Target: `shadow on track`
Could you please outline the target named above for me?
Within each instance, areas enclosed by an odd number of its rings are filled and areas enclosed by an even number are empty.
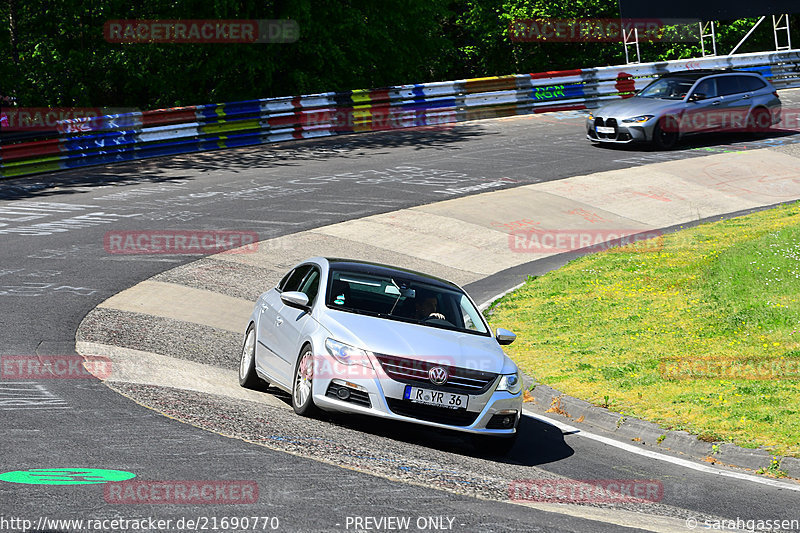
[[[680,140],[674,148],[669,150],[661,150],[648,143],[629,143],[625,144],[609,143],[590,143],[595,147],[602,149],[613,150],[630,153],[644,153],[661,152],[666,153],[683,150],[701,150],[713,148],[729,148],[724,151],[736,151],[757,148],[764,148],[787,144],[800,143],[800,134],[797,130],[773,128],[768,131],[756,133],[748,132],[722,132],[693,135]]]
[[[393,440],[399,443],[413,444],[451,453],[502,463],[524,466],[534,466],[558,461],[574,455],[574,450],[564,441],[562,431],[556,427],[528,416],[522,416],[518,430],[519,436],[512,450],[506,456],[481,454],[472,444],[469,434],[403,422],[389,421],[371,417],[323,413],[320,419],[344,428]]]
[[[470,434],[367,416],[321,411],[316,418],[321,421],[350,430],[382,437],[402,443],[408,443],[457,454],[475,457],[498,462],[526,466],[534,466],[558,461],[572,456],[575,452],[564,440],[562,430],[523,413],[519,426],[517,442],[506,456],[488,456],[477,450],[471,441]],[[274,396],[291,407],[291,395],[275,387],[264,385],[254,389]],[[298,416],[299,421],[304,420]]]
[[[416,150],[445,149],[479,136],[489,135],[485,128],[476,124],[453,124],[441,126],[344,135],[312,139],[176,155],[69,170],[17,178],[8,178],[0,182],[0,200],[11,200],[59,196],[97,186],[170,183],[190,181],[199,173],[224,172],[234,174],[255,169],[268,169],[301,165],[306,162],[346,158],[355,159],[372,157],[382,150],[406,147]]]

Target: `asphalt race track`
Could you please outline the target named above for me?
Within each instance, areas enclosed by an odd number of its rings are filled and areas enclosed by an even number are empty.
[[[258,522],[281,531],[392,530],[354,518],[398,516],[411,518],[411,530],[496,531],[682,531],[687,518],[799,519],[797,490],[710,475],[621,450],[527,417],[521,430],[524,443],[503,460],[481,458],[458,436],[361,420],[330,418],[309,421],[293,415],[281,394],[262,394],[261,403],[151,387],[115,391],[96,379],[44,379],[33,381],[0,380],[3,439],[0,472],[45,468],[100,468],[133,472],[138,480],[249,480],[258,483],[258,503],[181,505],[158,503],[121,504],[109,501],[103,485],[31,485],[0,482],[0,531],[22,531],[7,519],[30,519],[37,531],[119,531],[50,525],[40,519],[152,518],[176,522],[182,518],[203,522],[210,531],[238,531],[246,528],[212,526],[223,517],[276,517]],[[658,162],[800,143],[800,133],[778,129],[765,138],[745,135],[708,137],[666,153],[637,148],[610,149],[591,146],[584,138],[582,114],[567,112],[464,123],[450,128],[380,133],[217,152],[87,169],[0,182],[0,317],[0,355],[75,355],[76,329],[87,314],[109,297],[159,273],[196,260],[201,256],[145,256],[109,254],[103,246],[107,231],[167,229],[227,229],[257,232],[260,239],[279,237],[343,221],[488,191]],[[595,505],[576,509],[506,503],[509,483],[517,479],[650,479],[663,483],[663,499],[655,504]],[[230,341],[232,352],[208,354],[221,367],[235,366],[239,347]],[[185,330],[180,338],[200,354],[209,340]],[[800,91],[787,91],[781,94],[786,108],[800,103]],[[130,394],[171,417],[142,406],[118,392]],[[243,294],[260,293],[260,288],[244,287]]]

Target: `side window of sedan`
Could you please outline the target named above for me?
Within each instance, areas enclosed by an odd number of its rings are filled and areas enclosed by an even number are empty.
[[[284,288],[292,274],[293,274],[294,270],[292,270],[287,273],[279,282],[276,287],[280,293],[281,292],[285,289]]]
[[[694,92],[696,94],[702,94],[706,99],[710,98],[714,98],[718,96],[716,80],[712,78],[701,81],[697,86]]]
[[[318,293],[320,277],[320,271],[316,268],[312,268],[304,280],[299,290],[308,296],[309,305],[313,305],[313,304]]]
[[[739,76],[733,76],[729,75],[727,76],[722,76],[717,79],[717,82],[719,95],[723,96],[735,94],[741,92],[739,81]]]
[[[278,288],[280,292],[295,291],[300,290],[301,284],[312,267],[311,265],[303,265],[293,270],[281,283]]]
[[[740,82],[744,91],[756,91],[762,89],[766,86],[765,82],[754,76],[740,76]]]

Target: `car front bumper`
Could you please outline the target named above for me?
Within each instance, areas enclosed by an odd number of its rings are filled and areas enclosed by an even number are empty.
[[[653,119],[643,123],[624,123],[619,120],[612,117],[593,117],[586,122],[587,139],[593,142],[604,143],[611,143],[624,144],[636,142],[649,142],[652,138],[652,132],[656,121]],[[610,128],[614,131],[607,132],[597,131],[597,127],[604,128]]]
[[[374,375],[362,377],[365,368],[360,366],[357,370],[358,377],[349,377],[345,372],[336,377],[331,375],[315,376],[313,382],[313,398],[316,405],[325,410],[364,415],[475,434],[510,436],[515,433],[521,416],[523,399],[522,391],[516,394],[496,390],[499,379],[495,379],[487,391],[481,394],[469,394],[467,409],[457,409],[435,408],[403,399],[406,386],[437,390],[432,384],[417,383],[411,384],[397,381],[387,376],[380,368],[366,371]],[[514,417],[509,428],[497,428],[498,423],[509,417]],[[344,399],[337,395],[338,390],[344,387],[348,389],[348,398]]]

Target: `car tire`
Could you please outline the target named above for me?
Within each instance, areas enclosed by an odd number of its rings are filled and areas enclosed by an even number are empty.
[[[258,388],[256,387],[267,383],[258,376],[255,369],[255,346],[256,342],[254,325],[250,324],[246,332],[241,355],[239,369],[239,383],[242,387],[251,389]]]
[[[664,117],[657,122],[654,128],[652,142],[655,147],[661,150],[670,150],[676,146],[679,139],[679,133],[677,120],[672,117]],[[668,121],[674,124],[667,125]]]
[[[310,417],[315,416],[318,410],[313,400],[313,380],[314,358],[313,351],[310,346],[306,346],[302,349],[298,358],[293,379],[292,392],[292,406],[295,412],[300,415]]]
[[[508,455],[517,442],[519,432],[515,432],[512,436],[508,437],[481,435],[473,435],[472,440],[473,446],[481,455],[490,456],[504,456]]]
[[[769,111],[763,108],[757,108],[748,116],[747,125],[747,131],[754,133],[763,133],[769,130],[772,125],[772,118]]]

